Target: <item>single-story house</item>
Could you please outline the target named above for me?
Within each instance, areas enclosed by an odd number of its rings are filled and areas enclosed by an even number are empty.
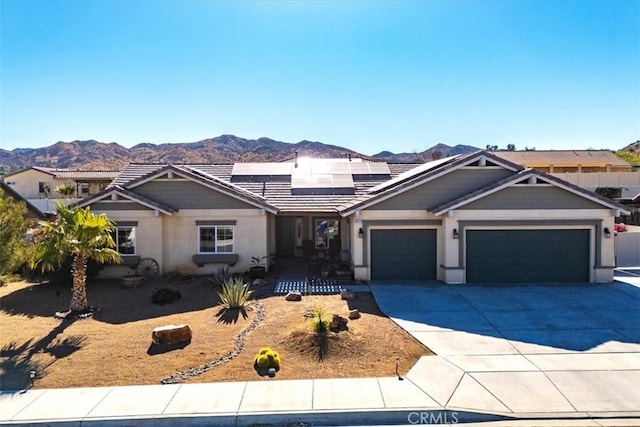
[[[304,257],[310,249],[349,253],[355,278],[363,280],[440,280],[448,283],[497,282],[609,282],[613,280],[614,256],[613,226],[616,217],[628,213],[625,206],[547,174],[515,164],[490,152],[481,151],[468,155],[454,156],[422,164],[395,164],[357,159],[294,159],[286,162],[185,165],[131,164],[106,189],[78,203],[111,218],[117,225],[116,241],[126,265],[105,267],[101,275],[114,277],[127,274],[127,265],[135,265],[142,257],[155,259],[162,273],[210,274],[223,265],[234,271],[247,271],[253,257],[266,257],[275,252],[280,257]]]

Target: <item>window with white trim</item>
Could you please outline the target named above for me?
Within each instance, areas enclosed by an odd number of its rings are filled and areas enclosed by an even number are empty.
[[[219,225],[215,226],[199,226],[199,253],[205,254],[224,253],[234,253],[234,226],[230,225]]]
[[[113,237],[116,244],[116,250],[119,254],[124,255],[136,255],[136,241],[135,234],[136,236],[135,227],[130,226],[124,227],[116,227],[116,228],[113,234]]]

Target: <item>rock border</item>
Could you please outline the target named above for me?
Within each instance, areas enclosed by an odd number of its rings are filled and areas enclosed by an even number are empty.
[[[229,362],[239,355],[244,346],[246,337],[251,331],[253,331],[264,318],[266,313],[264,306],[261,302],[256,300],[254,304],[256,309],[256,315],[252,322],[237,335],[234,340],[234,345],[231,351],[220,357],[204,364],[181,371],[164,378],[160,382],[163,384],[174,384],[179,383],[190,377],[194,377],[202,374],[213,368]]]

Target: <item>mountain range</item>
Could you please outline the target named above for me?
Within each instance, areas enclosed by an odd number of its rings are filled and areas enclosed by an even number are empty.
[[[130,162],[145,163],[215,163],[263,161],[280,161],[292,158],[296,155],[309,157],[334,158],[352,156],[397,163],[425,162],[439,156],[443,157],[477,151],[476,147],[464,145],[449,146],[445,144],[439,144],[421,152],[395,154],[386,150],[373,156],[366,156],[343,147],[305,140],[297,143],[287,143],[267,138],[247,139],[231,135],[222,135],[216,137],[195,142],[158,144],[144,143],[128,148],[114,142],[106,143],[90,140],[86,141],[58,142],[48,147],[7,150],[0,149],[0,169],[7,173],[34,166],[99,170],[120,170]]]

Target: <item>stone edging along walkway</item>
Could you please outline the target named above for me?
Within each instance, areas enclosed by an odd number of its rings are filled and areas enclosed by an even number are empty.
[[[260,322],[264,319],[266,312],[264,306],[260,301],[256,300],[254,304],[256,309],[256,315],[249,325],[240,332],[235,338],[232,350],[218,358],[201,365],[178,372],[161,380],[161,384],[176,384],[190,377],[194,377],[202,374],[207,371],[230,361],[237,357],[244,346],[246,336],[257,327]]]

